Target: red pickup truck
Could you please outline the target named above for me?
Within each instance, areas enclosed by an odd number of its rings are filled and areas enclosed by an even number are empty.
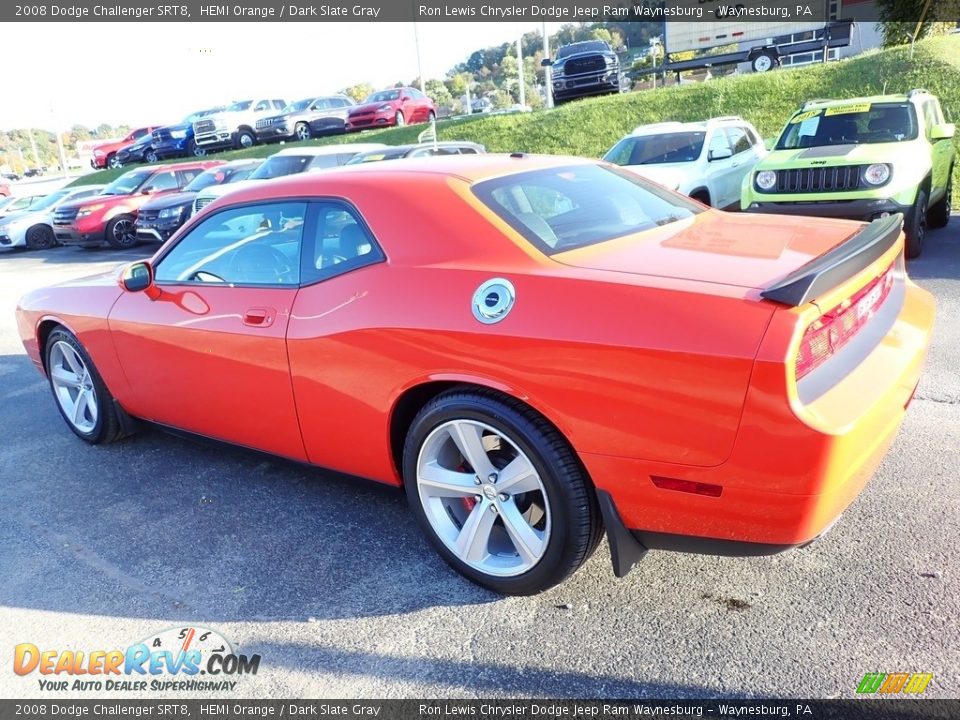
[[[115,159],[117,151],[124,146],[132,144],[146,135],[151,133],[159,126],[149,126],[135,129],[122,139],[117,141],[110,141],[96,145],[93,149],[93,156],[90,161],[93,169],[99,169],[119,167]]]
[[[106,242],[113,248],[130,248],[138,242],[134,226],[139,208],[151,199],[158,195],[180,191],[195,177],[208,168],[222,164],[220,160],[211,160],[143,167],[129,171],[109,184],[100,195],[62,204],[55,211],[53,220],[54,234],[61,244],[94,247]]]

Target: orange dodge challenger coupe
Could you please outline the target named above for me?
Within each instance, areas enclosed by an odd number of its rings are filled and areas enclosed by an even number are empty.
[[[918,382],[934,319],[933,299],[905,275],[900,215],[868,223],[721,213],[609,165],[573,158],[492,155],[402,161],[298,176],[235,191],[194,217],[151,258],[115,272],[28,293],[16,311],[23,344],[39,370],[48,377],[57,406],[72,431],[90,444],[117,440],[145,420],[404,488],[417,520],[446,562],[469,579],[502,593],[531,594],[560,582],[589,558],[606,530],[618,576],[651,548],[739,555],[767,554],[809,542],[825,531],[862,489],[893,440]]]

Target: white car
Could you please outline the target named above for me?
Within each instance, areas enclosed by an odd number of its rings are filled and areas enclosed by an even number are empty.
[[[750,123],[737,116],[729,116],[691,123],[669,122],[641,126],[618,142],[603,159],[716,208],[725,209],[739,207],[742,180],[767,153],[761,136]]]
[[[215,200],[229,193],[257,182],[304,172],[327,169],[342,166],[359,153],[386,148],[386,145],[377,143],[343,143],[318,146],[299,147],[282,150],[272,155],[245,180],[228,184],[211,186],[199,192],[194,200],[192,212],[194,214]]]
[[[48,248],[57,244],[52,225],[53,215],[58,206],[65,202],[98,195],[105,186],[101,184],[65,188],[55,191],[35,202],[26,209],[3,216],[0,220],[0,248],[26,247],[35,250]]]

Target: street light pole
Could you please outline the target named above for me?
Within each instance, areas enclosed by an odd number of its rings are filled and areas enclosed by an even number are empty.
[[[519,102],[521,106],[525,106],[525,88],[524,73],[522,49],[522,44],[523,36],[522,33],[518,39],[517,44],[518,78],[519,82]]]
[[[545,103],[547,108],[552,108],[554,104],[553,99],[551,69],[549,65],[544,66],[545,96]],[[543,42],[543,51],[545,60],[550,57],[549,43],[546,22],[542,22]]]

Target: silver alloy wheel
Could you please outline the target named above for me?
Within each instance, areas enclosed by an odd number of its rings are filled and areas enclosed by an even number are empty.
[[[254,144],[254,138],[250,134],[245,132],[240,135],[240,144],[242,148],[251,148]]]
[[[70,344],[62,340],[55,343],[51,350],[49,358],[49,371],[56,398],[64,415],[74,428],[84,434],[92,432],[96,426],[98,415],[98,400],[92,377],[82,358]]]
[[[300,141],[304,141],[310,139],[310,130],[309,126],[305,123],[298,123],[295,129],[296,136]]]
[[[513,577],[529,571],[542,559],[549,542],[551,530],[551,514],[545,487],[533,463],[517,445],[501,431],[479,421],[460,419],[443,423],[430,433],[421,447],[417,462],[417,483],[420,502],[431,527],[447,548],[463,562],[480,572],[499,577]]]
[[[134,223],[126,219],[121,219],[116,222],[112,229],[112,235],[117,244],[124,247],[132,245],[136,242],[136,235],[134,229]]]

